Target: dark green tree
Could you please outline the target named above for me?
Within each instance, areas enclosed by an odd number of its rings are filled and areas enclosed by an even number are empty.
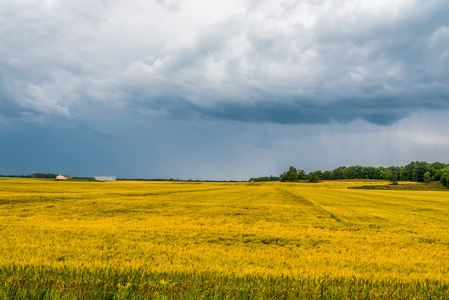
[[[412,171],[412,180],[418,182],[423,182],[424,180],[424,175],[427,171],[428,173],[428,165],[430,165],[426,162],[420,161],[422,162],[416,162]]]
[[[448,168],[442,169],[442,170],[440,178],[441,183],[445,186],[449,188],[449,166]]]
[[[441,173],[445,168],[449,167],[449,165],[438,162],[435,162],[429,165],[429,170],[431,174],[432,178],[432,180],[437,181],[441,180],[440,179]]]
[[[318,174],[315,172],[311,173],[309,175],[309,182],[314,183],[315,183],[319,182],[320,178]]]
[[[333,170],[333,179],[347,179],[348,177],[348,172],[346,167],[345,166],[341,166]]]
[[[444,174],[446,169],[439,169],[439,171],[438,169],[433,177],[433,180],[438,181],[442,180],[441,179],[441,176]]]
[[[279,175],[280,180],[281,182],[285,182],[287,177],[287,174],[288,173],[284,172],[283,173]]]
[[[290,166],[289,171],[287,173],[287,181],[296,181],[298,178],[297,169],[292,166]]]
[[[332,180],[333,176],[333,175],[331,171],[324,171],[321,176],[322,180]]]
[[[281,174],[280,176],[280,180],[281,182],[290,181],[297,181],[298,179],[298,173],[296,169],[292,166],[291,165],[288,171]]]
[[[380,168],[370,167],[364,167],[363,169],[364,173],[363,177],[366,179],[379,179],[380,175]]]
[[[400,175],[400,180],[405,181],[412,181],[413,170],[417,162],[412,162],[407,165],[401,168]]]
[[[394,169],[392,170],[389,169],[387,172],[385,179],[389,181],[391,184],[396,185],[398,184],[398,172],[395,170]]]
[[[431,174],[428,170],[428,172],[424,173],[423,178],[424,183],[429,184],[430,184],[432,177],[431,178]]]

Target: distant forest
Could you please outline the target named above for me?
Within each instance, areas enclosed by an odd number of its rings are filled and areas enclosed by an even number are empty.
[[[46,179],[55,179],[57,175],[58,174],[48,173],[33,173],[29,175],[0,175],[0,177],[20,178],[27,178]],[[72,179],[79,179],[88,180],[92,180],[95,178],[91,177],[72,177]]]
[[[305,171],[291,166],[288,171],[284,172],[277,177],[273,176],[265,177],[251,178],[250,181],[258,182],[259,181],[271,181],[292,182],[300,180],[307,180],[314,182],[321,180],[356,179],[374,179],[387,180],[396,185],[398,181],[411,181],[420,182],[441,181],[447,187],[449,187],[449,164],[437,162],[431,163],[415,161],[410,163],[405,166],[377,167],[366,167],[358,165],[348,167],[344,166],[339,167],[331,171],[316,171],[306,174]]]

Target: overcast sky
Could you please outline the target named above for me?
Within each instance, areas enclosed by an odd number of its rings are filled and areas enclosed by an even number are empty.
[[[449,162],[449,2],[445,0],[286,0],[216,0],[105,0],[99,1],[77,0],[0,0],[0,174],[62,173],[74,176],[91,176],[107,174],[130,178],[160,178],[242,180],[260,176],[278,175],[292,165],[308,172],[358,164],[377,166],[403,165],[416,160]]]

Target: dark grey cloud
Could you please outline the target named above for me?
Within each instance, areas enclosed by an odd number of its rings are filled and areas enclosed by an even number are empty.
[[[201,30],[187,43],[180,43],[177,50],[165,53],[155,61],[134,66],[134,79],[142,85],[148,84],[148,91],[140,90],[142,98],[138,102],[145,108],[165,111],[178,116],[185,115],[253,122],[267,122],[285,124],[321,124],[333,121],[346,122],[361,119],[380,125],[389,125],[419,110],[447,110],[449,106],[449,89],[448,72],[444,69],[448,62],[447,47],[449,34],[448,5],[442,2],[417,2],[412,5],[403,5],[403,11],[372,13],[368,11],[358,14],[356,9],[336,16],[328,11],[319,16],[311,28],[305,28],[300,21],[287,22],[288,30],[276,26],[280,24],[279,16],[284,16],[292,7],[280,7],[278,14],[266,11],[264,21],[274,19],[276,23],[269,25],[259,24],[257,18],[251,20],[251,15],[237,16],[205,30]],[[153,93],[154,88],[164,91],[161,96]]]
[[[1,97],[9,102],[2,114],[18,115],[17,109],[44,115],[62,115],[76,118],[77,108],[88,107],[93,101],[106,106],[115,105],[124,109],[146,109],[175,116],[227,119],[248,122],[265,122],[285,124],[321,124],[333,121],[344,122],[360,119],[380,125],[389,125],[417,110],[449,108],[448,48],[449,32],[449,6],[445,1],[383,2],[376,4],[348,0],[339,2],[323,1],[277,2],[267,1],[244,6],[231,2],[220,9],[183,2],[159,1],[128,4],[118,1],[94,3],[82,2],[77,3],[32,1],[28,4],[7,3],[2,15],[0,73]]]
[[[358,118],[377,125],[390,125],[407,116],[410,112],[404,109],[400,110],[394,110],[386,108],[380,108],[374,109],[367,105],[360,103],[360,99],[349,101],[338,101],[338,103],[333,103],[325,105],[320,105],[313,101],[299,101],[291,105],[278,104],[274,102],[266,102],[252,106],[243,107],[240,105],[234,105],[227,103],[219,109],[213,110],[216,117],[227,119],[228,118],[240,121],[253,122],[268,122],[282,124],[328,124],[334,121],[345,123],[353,121]],[[213,113],[206,113],[207,116]]]

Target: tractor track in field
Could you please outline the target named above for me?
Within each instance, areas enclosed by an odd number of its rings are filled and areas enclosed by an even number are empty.
[[[309,198],[308,198],[302,194],[296,194],[286,189],[282,188],[278,188],[278,191],[283,194],[294,200],[296,202],[310,207],[318,213],[322,215],[324,215],[332,219],[341,224],[347,225],[346,222],[330,212],[314,201]]]

